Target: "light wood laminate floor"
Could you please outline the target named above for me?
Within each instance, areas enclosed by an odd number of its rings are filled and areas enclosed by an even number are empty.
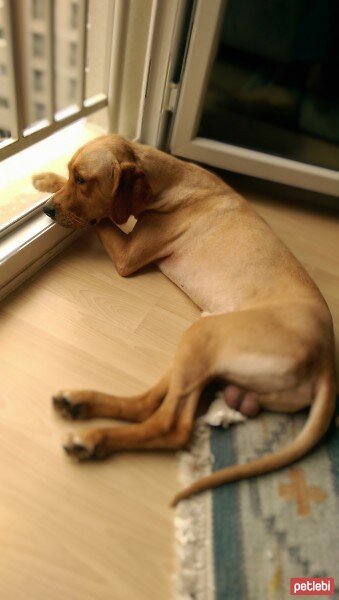
[[[78,241],[1,304],[0,491],[0,598],[6,600],[169,600],[171,596],[171,578],[173,567],[173,514],[167,505],[178,487],[175,457],[171,454],[151,453],[121,453],[104,463],[77,465],[70,462],[61,450],[61,438],[72,427],[52,414],[50,396],[60,388],[92,388],[129,395],[147,388],[165,371],[174,353],[179,336],[199,316],[199,311],[175,286],[156,270],[151,269],[128,279],[120,278],[94,237]],[[338,341],[339,337],[339,215],[291,205],[259,194],[247,194],[258,210],[304,264],[323,292],[333,313]]]

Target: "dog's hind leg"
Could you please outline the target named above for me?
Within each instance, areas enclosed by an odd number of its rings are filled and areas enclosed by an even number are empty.
[[[195,411],[198,400],[208,377],[207,362],[206,357],[195,354],[195,348],[196,338],[191,340],[191,331],[187,330],[181,339],[169,377],[168,388],[165,396],[159,407],[151,416],[141,423],[119,427],[95,428],[70,435],[64,447],[67,453],[81,460],[86,460],[90,458],[103,458],[119,450],[129,450],[155,448],[175,448],[180,447],[188,441],[192,430]]]
[[[141,442],[140,448],[145,449],[166,449],[171,450],[183,448],[188,442],[192,433],[197,406],[202,390],[197,388],[188,395],[182,403],[180,411],[172,429],[167,434],[144,441]]]
[[[184,396],[178,397],[169,391],[160,408],[148,419],[140,424],[121,427],[100,428],[81,431],[76,434],[70,434],[64,446],[66,452],[79,460],[100,459],[120,450],[159,449],[176,449],[185,445],[189,440],[193,427],[194,415],[201,391],[199,387]]]
[[[119,419],[129,421],[141,422],[150,417],[155,410],[160,406],[167,392],[169,379],[169,374],[166,374],[157,384],[145,393],[130,397],[122,397],[94,391],[83,390],[79,391],[61,391],[53,397],[53,405],[56,411],[64,418],[75,420],[79,420],[95,418],[108,418]]]

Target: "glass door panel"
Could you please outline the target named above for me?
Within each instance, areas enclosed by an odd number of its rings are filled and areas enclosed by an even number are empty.
[[[197,134],[198,136],[334,170],[339,170],[339,37],[337,33],[337,25],[339,21],[339,3],[335,0],[281,0],[277,3],[264,0],[227,0],[217,54],[210,75]]]

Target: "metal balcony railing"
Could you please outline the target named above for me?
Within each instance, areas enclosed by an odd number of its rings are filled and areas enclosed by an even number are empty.
[[[43,139],[63,127],[108,105],[109,74],[111,53],[114,2],[107,0],[99,3],[94,0],[0,0],[0,161]],[[105,21],[101,36],[96,34],[94,42],[101,45],[101,51],[88,53],[92,22],[98,23],[98,7],[102,12],[101,20]],[[91,56],[101,57],[105,55],[104,65],[102,59],[96,88],[96,74],[97,64],[91,64]],[[92,83],[88,87],[89,76]]]

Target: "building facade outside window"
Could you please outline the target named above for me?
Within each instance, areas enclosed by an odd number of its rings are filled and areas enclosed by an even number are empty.
[[[4,139],[12,137],[11,136],[11,132],[8,130],[4,129],[0,129],[0,139]]]
[[[37,19],[42,19],[44,18],[45,10],[45,0],[32,0],[31,6],[31,10],[32,18]]]
[[[45,105],[42,103],[36,102],[35,105],[35,116],[37,120],[40,120],[44,118],[45,116]]]
[[[34,69],[36,70],[33,71],[33,77],[34,87],[35,91],[43,91],[44,87],[44,75],[43,71]]]
[[[79,6],[76,2],[71,2],[70,7],[70,26],[73,30],[78,28],[79,14]]]
[[[77,62],[77,52],[78,46],[76,42],[72,42],[72,40],[69,44],[69,66],[76,66]]]
[[[70,80],[69,78],[69,94],[68,92],[69,99],[70,101],[74,101],[76,99],[77,89],[77,81],[75,78],[71,78]]]
[[[33,33],[32,39],[33,43],[33,55],[36,57],[43,57],[45,53],[45,39],[43,35],[37,33]]]

